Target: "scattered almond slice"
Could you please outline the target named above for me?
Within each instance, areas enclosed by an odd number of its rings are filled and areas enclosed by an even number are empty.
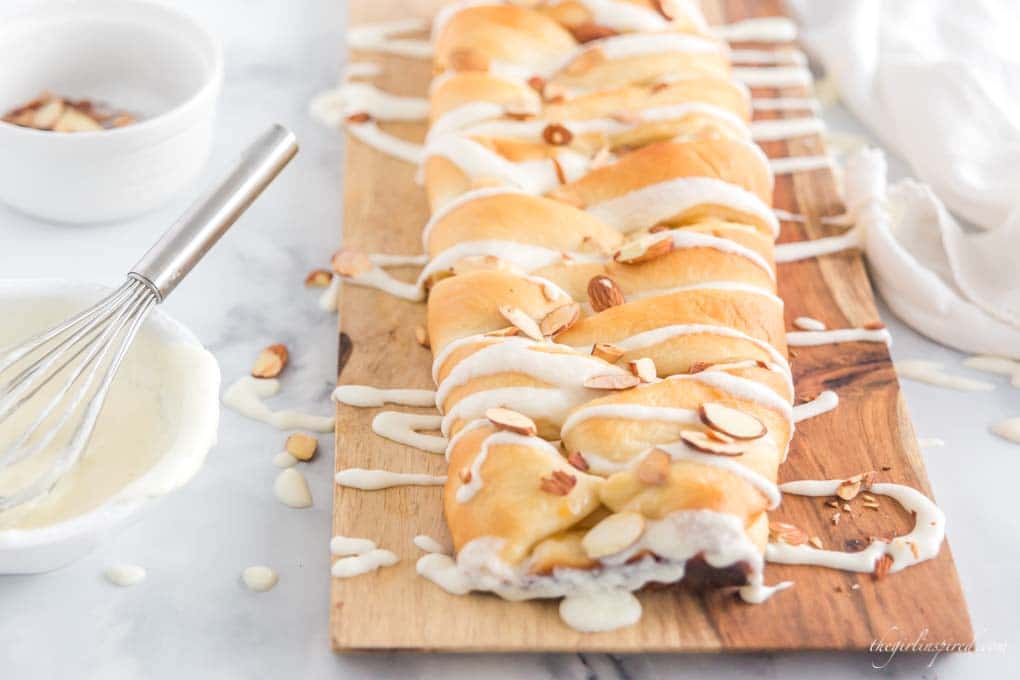
[[[885,324],[880,321],[873,321],[863,325],[862,328],[866,330],[880,330],[885,328]]]
[[[672,236],[657,236],[649,235],[630,241],[622,246],[613,256],[615,261],[626,264],[637,264],[649,261],[663,256],[671,252],[674,248]]]
[[[372,120],[372,116],[366,112],[357,112],[347,116],[344,121],[349,124],[361,124],[369,122]]]
[[[33,118],[33,126],[39,129],[52,129],[64,113],[65,104],[62,99],[56,98],[47,102],[35,111]]]
[[[791,546],[802,545],[808,542],[808,535],[801,529],[795,525],[783,522],[774,521],[769,523],[769,529],[770,537],[775,541],[784,543]]]
[[[833,525],[838,525],[841,519],[841,513],[837,512],[832,515],[831,520]]]
[[[845,480],[839,485],[836,492],[836,496],[845,501],[849,501],[854,499],[859,494],[862,489],[869,489],[874,479],[876,473],[873,471],[865,473],[860,473]]]
[[[592,309],[596,312],[600,312],[612,307],[624,304],[626,301],[625,296],[615,282],[610,277],[603,275],[599,275],[592,278],[588,283],[587,290]]]
[[[504,328],[485,333],[485,337],[511,337],[519,335],[520,331],[516,326],[509,326]]]
[[[86,132],[103,130],[103,128],[96,120],[74,108],[65,108],[53,125],[52,130],[58,132]]]
[[[547,477],[541,478],[540,485],[540,489],[545,492],[555,495],[562,496],[569,494],[577,482],[577,478],[570,474],[561,470],[555,470]]]
[[[621,374],[609,374],[593,376],[586,379],[583,384],[586,388],[592,389],[613,390],[622,390],[634,387],[642,383],[636,375],[620,373]]]
[[[816,536],[809,538],[809,544],[819,550],[823,549],[823,544],[820,538]]]
[[[542,335],[547,337],[551,337],[567,330],[575,324],[580,317],[580,305],[576,303],[572,302],[556,308],[544,317],[539,324]]]
[[[285,448],[288,453],[295,458],[302,461],[308,461],[312,459],[317,451],[318,443],[316,438],[304,433],[299,432],[295,432],[288,437],[285,444]]]
[[[251,374],[253,377],[265,379],[277,377],[283,370],[289,358],[289,353],[285,345],[281,344],[274,344],[264,349],[258,356],[253,367]]]
[[[696,430],[685,430],[681,432],[681,440],[689,446],[701,452],[727,456],[739,456],[743,454],[746,448],[746,443],[742,442],[721,442],[711,438],[704,432]]]
[[[645,521],[643,516],[635,512],[620,512],[607,517],[589,530],[582,540],[582,546],[588,556],[593,559],[599,559],[619,553],[631,546],[640,538],[645,528]]]
[[[537,322],[525,312],[519,308],[504,305],[499,306],[499,313],[515,327],[527,336],[535,340],[543,340],[543,334]]]
[[[611,364],[615,364],[625,353],[623,349],[609,343],[595,343],[592,348],[591,355],[601,359]]]
[[[494,407],[485,410],[485,417],[499,429],[505,430],[519,434],[529,436],[535,435],[537,431],[537,427],[532,419],[520,413],[506,408],[498,407]]]
[[[657,370],[653,360],[650,358],[645,357],[635,360],[629,361],[628,365],[632,374],[639,378],[640,382],[649,383],[654,382],[657,378]]]
[[[639,464],[636,471],[636,476],[641,482],[651,485],[659,485],[665,482],[668,477],[671,459],[667,453],[659,449],[655,449],[646,456]]]
[[[875,563],[873,577],[875,581],[882,580],[887,575],[893,563],[892,557],[887,554],[883,554]]]
[[[713,402],[705,402],[699,408],[699,414],[703,423],[709,427],[735,439],[746,440],[753,440],[763,437],[767,431],[765,425],[755,416],[725,405]]]
[[[591,468],[581,452],[574,452],[568,455],[567,459],[570,464],[583,472],[586,472]]]
[[[316,287],[321,288],[328,287],[332,281],[333,273],[324,269],[317,269],[312,271],[306,276],[305,285],[309,287]]]
[[[331,262],[332,269],[341,276],[350,277],[356,277],[365,274],[375,268],[370,259],[365,254],[354,251],[339,250],[333,256]]]
[[[430,348],[430,342],[426,328],[421,325],[417,325],[414,330],[416,342],[424,348]]]

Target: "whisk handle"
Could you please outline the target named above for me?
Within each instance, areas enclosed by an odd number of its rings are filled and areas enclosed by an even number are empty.
[[[295,135],[283,126],[274,125],[257,139],[244,153],[239,163],[227,177],[208,194],[196,201],[131,269],[129,276],[142,279],[156,290],[162,302],[271,182],[295,155],[298,149]]]

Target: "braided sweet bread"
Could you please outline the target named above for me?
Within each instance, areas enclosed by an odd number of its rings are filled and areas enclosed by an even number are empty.
[[[454,543],[460,590],[488,590],[514,598],[637,590],[647,583],[688,581],[741,586],[747,599],[761,599],[768,510],[779,503],[776,474],[792,436],[792,387],[773,252],[778,226],[770,207],[773,181],[768,161],[748,134],[749,104],[746,90],[729,78],[728,48],[708,34],[700,14],[686,3],[567,1],[530,6],[465,3],[446,8],[433,25],[436,78],[431,89],[432,116],[421,172],[433,215],[424,235],[429,336],[449,469],[443,504]]]

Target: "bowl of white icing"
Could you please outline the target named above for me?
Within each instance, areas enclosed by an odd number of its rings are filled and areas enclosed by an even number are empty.
[[[157,308],[151,313],[120,368],[88,446],[79,463],[42,498],[0,514],[0,574],[45,572],[65,565],[88,553],[116,528],[152,502],[183,485],[197,473],[216,440],[219,418],[220,371],[215,359],[189,330]],[[0,280],[0,350],[89,306],[109,291],[102,287],[52,279]],[[0,428],[0,449],[14,434]],[[0,492],[5,491],[5,471],[0,470]],[[17,476],[8,469],[7,485]]]

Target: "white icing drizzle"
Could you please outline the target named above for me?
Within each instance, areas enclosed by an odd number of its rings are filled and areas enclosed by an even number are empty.
[[[340,277],[334,275],[329,285],[320,295],[318,299],[318,305],[323,311],[330,312],[336,312],[338,307],[338,300],[340,288]]]
[[[818,113],[822,108],[817,100],[813,98],[781,97],[756,97],[751,100],[752,108],[757,111],[812,111]]]
[[[1012,417],[994,424],[990,428],[993,433],[1005,439],[1014,443],[1020,444],[1020,417]]]
[[[870,493],[891,497],[905,509],[915,514],[915,524],[912,531],[889,541],[875,540],[864,550],[856,553],[819,549],[806,545],[791,545],[783,543],[769,543],[766,548],[766,560],[773,563],[815,565],[855,572],[873,572],[877,561],[884,555],[889,555],[893,561],[888,572],[893,573],[937,556],[944,538],[945,517],[942,511],[927,497],[913,488],[897,484],[877,483],[870,487]],[[801,480],[780,485],[783,493],[816,497],[833,496],[843,480]]]
[[[272,589],[278,582],[278,575],[272,568],[262,565],[255,565],[247,567],[242,571],[241,578],[247,588],[254,592],[264,592]]]
[[[379,413],[373,418],[372,425],[373,432],[387,439],[432,453],[443,453],[447,446],[447,438],[443,436],[423,434],[421,432],[438,430],[442,423],[442,417],[437,415],[405,413],[390,411],[384,411]]]
[[[439,486],[444,485],[447,477],[416,473],[398,473],[385,470],[357,468],[347,468],[336,473],[335,480],[339,486],[371,491],[401,486]]]
[[[302,473],[291,466],[282,470],[277,476],[274,482],[274,494],[281,503],[289,507],[299,509],[311,507],[313,502],[307,481]]]
[[[729,42],[791,42],[795,40],[797,35],[797,28],[795,23],[787,17],[762,17],[742,20],[729,24],[713,26],[712,30],[715,35]]]
[[[373,120],[362,122],[347,122],[345,126],[350,134],[364,143],[383,153],[403,161],[417,165],[423,161],[425,152],[422,145],[402,139],[382,130]]]
[[[785,118],[753,121],[750,126],[752,136],[755,141],[773,141],[822,134],[825,130],[825,124],[820,118],[812,117],[804,117],[800,118]]]
[[[750,87],[771,87],[778,88],[810,85],[812,81],[811,71],[802,66],[796,66],[741,67],[733,68],[731,72],[732,77]]]
[[[435,392],[431,390],[417,389],[385,389],[364,385],[342,385],[337,387],[333,393],[333,399],[340,403],[357,407],[378,407],[388,404],[423,407],[430,407],[435,405]]]
[[[786,263],[840,252],[848,249],[861,247],[862,243],[861,232],[855,227],[842,234],[835,236],[803,241],[778,244],[775,248],[774,256],[776,263]]]
[[[415,546],[427,553],[434,554],[448,555],[452,553],[452,548],[429,536],[425,535],[418,535],[413,538],[413,542]]]
[[[827,328],[824,323],[814,318],[802,316],[803,317],[798,317],[793,321],[793,325],[801,330],[810,331],[825,331]]]
[[[768,600],[776,593],[793,586],[795,582],[789,581],[780,582],[771,587],[763,583],[763,575],[760,573],[751,573],[748,578],[749,582],[746,586],[741,586],[738,591],[743,601],[750,604],[760,604]]]
[[[429,101],[423,98],[399,96],[388,93],[371,84],[362,82],[346,82],[333,89],[324,91],[316,95],[310,102],[309,111],[314,118],[329,126],[337,126],[343,123],[348,116],[361,113],[367,113],[374,119],[382,121],[420,121],[428,118],[430,107]]]
[[[459,419],[470,420],[483,416],[487,408],[502,407],[511,409],[533,418],[541,418],[556,424],[562,423],[570,409],[583,401],[593,398],[592,394],[581,389],[571,390],[552,388],[522,387],[507,387],[476,392],[460,400],[443,417],[441,431],[447,436],[454,423]]]
[[[473,583],[471,578],[459,568],[456,561],[449,555],[438,553],[429,553],[418,559],[416,563],[416,572],[421,576],[432,582],[450,594],[463,595],[471,592]]]
[[[569,594],[561,600],[559,607],[560,617],[566,624],[577,631],[586,633],[610,631],[629,626],[638,622],[642,614],[641,604],[631,592],[619,590],[607,590],[605,591],[588,591],[576,594]]]
[[[718,205],[756,217],[771,228],[775,237],[779,232],[778,221],[771,209],[754,194],[742,188],[715,178],[699,177],[682,177],[646,186],[605,201],[587,206],[587,212],[624,233],[649,227],[666,219],[674,217],[700,205]]]
[[[970,356],[962,362],[964,366],[976,370],[1010,376],[1010,381],[1012,386],[1020,388],[1020,362],[1003,357],[989,356]]]
[[[628,297],[628,301],[698,290],[724,290],[740,292],[763,296],[781,307],[785,304],[782,299],[770,291],[746,283],[730,281],[711,281],[702,283],[673,287],[665,289],[655,289],[631,293]],[[590,312],[591,308],[590,303],[584,303],[581,307]]]
[[[918,445],[920,449],[931,448],[936,448],[945,446],[945,441],[936,437],[924,437],[922,438],[918,438]]]
[[[630,33],[612,36],[596,40],[583,44],[574,59],[589,51],[597,49],[608,59],[617,59],[661,53],[670,53],[719,54],[724,52],[725,47],[716,41],[693,34],[676,32],[656,32],[652,33]]]
[[[356,78],[365,78],[374,77],[382,74],[383,70],[382,64],[378,62],[372,62],[365,61],[361,62],[349,62],[344,66],[342,80],[346,81]]]
[[[272,461],[275,466],[279,468],[287,468],[292,467],[297,464],[298,459],[291,455],[290,453],[285,451],[278,453],[273,457]]]
[[[846,328],[821,331],[795,331],[787,333],[787,344],[791,346],[814,346],[826,344],[853,342],[881,342],[891,346],[892,339],[887,329]]]
[[[376,548],[362,554],[348,557],[343,557],[335,561],[331,568],[331,575],[335,578],[349,578],[373,572],[380,568],[394,565],[400,560],[396,554],[388,550]]]
[[[108,568],[104,573],[105,578],[112,584],[122,587],[128,587],[136,585],[145,580],[146,576],[146,570],[142,566],[131,564],[115,564]]]
[[[736,64],[798,65],[807,65],[807,57],[800,49],[761,50],[751,49],[732,49],[730,53],[731,63]]]
[[[778,175],[785,174],[832,168],[832,161],[830,157],[826,155],[808,155],[806,156],[794,156],[770,159],[770,165],[774,174]]]
[[[838,215],[824,216],[815,218],[822,224],[848,227],[854,225],[855,219],[849,214],[843,214]],[[800,223],[805,223],[808,221],[807,216],[780,209],[774,209],[773,211],[778,219],[784,221],[790,221]]]
[[[335,556],[347,556],[364,554],[377,548],[377,543],[367,538],[349,537],[341,535],[335,535],[330,542],[330,553]]]
[[[227,388],[222,399],[224,405],[247,417],[267,423],[282,430],[297,429],[312,430],[316,432],[333,432],[335,427],[335,417],[314,416],[290,410],[273,411],[261,400],[278,394],[281,385],[277,379],[259,379],[249,376],[244,376]]]
[[[557,449],[543,439],[500,430],[489,434],[484,440],[470,467],[471,476],[469,480],[457,489],[455,498],[458,503],[465,503],[469,501],[480,491],[484,484],[481,473],[481,468],[488,456],[491,445],[511,445],[528,446],[545,454],[551,458],[558,467],[564,466],[565,462]]]
[[[433,226],[460,207],[472,201],[493,196],[524,193],[519,189],[512,187],[484,187],[466,192],[447,202],[433,212],[423,229],[422,235],[423,249],[429,251],[429,239]]]
[[[433,51],[430,41],[425,40],[393,37],[402,34],[428,30],[428,23],[418,18],[407,18],[368,24],[350,28],[347,33],[347,44],[352,49],[381,52],[415,58],[426,59],[432,57]]]
[[[424,254],[414,255],[404,255],[380,253],[374,253],[366,255],[374,265],[382,267],[422,266],[428,263],[428,256]]]
[[[773,509],[779,506],[781,499],[779,487],[773,482],[749,467],[740,463],[737,459],[698,451],[682,442],[676,442],[667,444],[660,444],[649,449],[632,461],[631,465],[636,467],[646,456],[656,449],[666,452],[673,461],[688,461],[710,466],[720,469],[739,477],[759,491],[769,502],[769,509]],[[766,436],[751,444],[755,446],[767,446],[775,448],[775,442]]]
[[[838,406],[839,399],[837,393],[826,389],[813,400],[794,406],[793,411],[793,417],[795,424],[833,410]]]
[[[941,387],[963,391],[989,391],[995,388],[994,384],[989,383],[947,373],[943,369],[943,363],[914,359],[897,360],[894,365],[899,377]]]
[[[678,375],[670,376],[668,380],[690,380],[704,383],[738,398],[756,402],[767,407],[780,412],[788,421],[793,422],[792,406],[788,401],[780,397],[771,389],[755,381],[730,374],[723,371],[716,371],[709,370],[691,375]]]

